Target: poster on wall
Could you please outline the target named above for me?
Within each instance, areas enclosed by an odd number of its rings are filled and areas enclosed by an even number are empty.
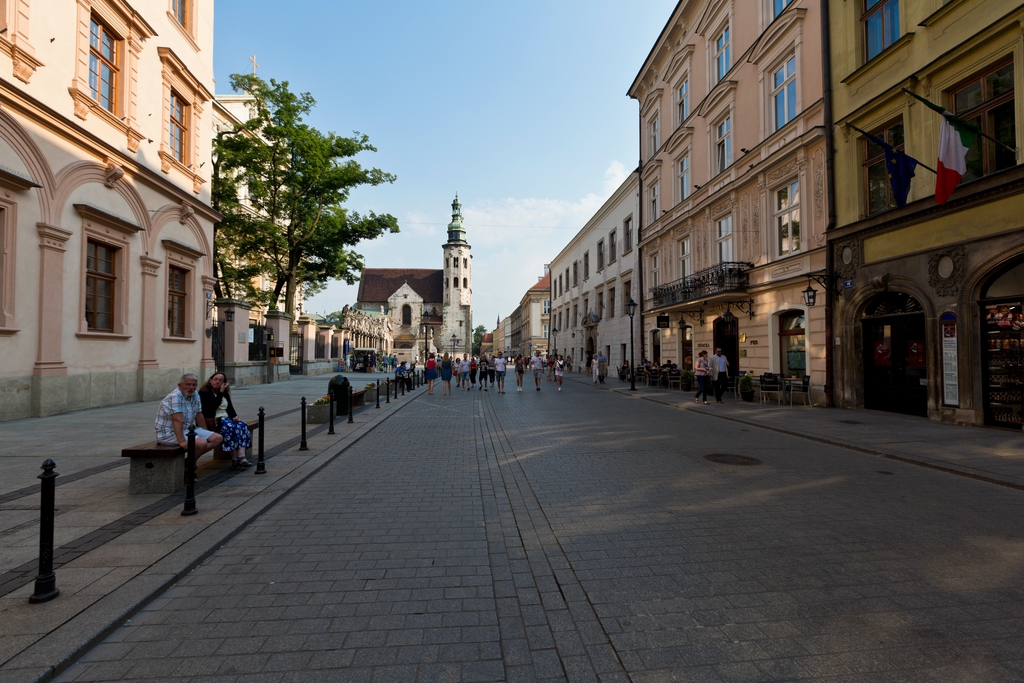
[[[942,336],[943,378],[943,404],[951,406],[959,406],[958,369],[957,342],[956,331],[956,316],[947,312],[941,318]]]

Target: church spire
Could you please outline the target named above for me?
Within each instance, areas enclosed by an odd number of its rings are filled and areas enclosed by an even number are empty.
[[[462,205],[456,192],[455,198],[452,204],[452,220],[448,227],[448,243],[466,243],[465,229],[462,223],[463,219],[462,212]]]

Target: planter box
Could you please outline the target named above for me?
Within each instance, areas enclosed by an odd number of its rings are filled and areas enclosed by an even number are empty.
[[[753,402],[754,395],[754,391],[752,390],[750,391],[740,391],[741,399],[747,402]]]
[[[308,405],[306,411],[306,418],[307,424],[320,424],[327,423],[329,419],[329,412],[330,406],[325,404],[326,405]]]

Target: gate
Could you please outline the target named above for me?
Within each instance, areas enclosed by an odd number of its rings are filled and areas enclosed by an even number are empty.
[[[290,356],[290,374],[295,375],[301,375],[303,370],[303,339],[301,334],[294,330],[290,335],[290,346],[289,350]]]
[[[215,322],[210,329],[212,345],[212,355],[216,371],[223,372],[225,361],[224,327]]]
[[[255,324],[250,324],[249,331],[249,335],[250,339],[248,353],[248,360],[251,362],[263,362],[267,361],[267,333],[268,329],[266,326]]]

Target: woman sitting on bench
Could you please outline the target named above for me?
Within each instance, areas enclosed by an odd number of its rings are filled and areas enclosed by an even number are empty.
[[[232,463],[234,468],[249,468],[252,464],[245,458],[245,450],[251,446],[251,432],[247,424],[239,419],[231,401],[228,382],[224,373],[216,372],[207,381],[198,392],[202,407],[201,416],[208,428],[218,432],[223,437],[222,450],[226,452],[232,452]]]

